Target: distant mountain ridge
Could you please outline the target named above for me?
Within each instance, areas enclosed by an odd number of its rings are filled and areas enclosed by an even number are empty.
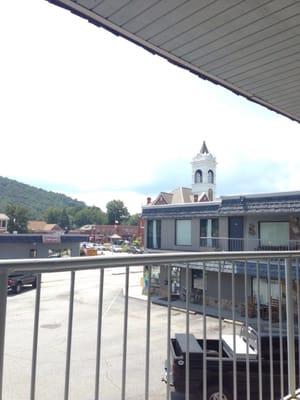
[[[85,203],[69,197],[63,194],[45,190],[4,177],[0,177],[0,212],[5,212],[5,209],[8,204],[15,204],[20,205],[28,209],[30,219],[42,219],[44,211],[51,207],[63,208],[68,207],[87,207]]]

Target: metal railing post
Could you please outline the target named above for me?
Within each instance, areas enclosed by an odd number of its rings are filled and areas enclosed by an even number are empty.
[[[167,294],[168,303],[167,314],[167,382],[166,399],[169,400],[170,398],[170,384],[171,370],[170,372],[171,366],[171,356],[170,354],[171,350],[171,346],[170,342],[171,338],[171,267],[169,264],[167,267],[167,279],[168,283]]]
[[[269,362],[270,366],[270,400],[274,400],[274,377],[273,356],[273,347],[272,326],[272,300],[271,285],[271,281],[270,260],[268,260],[267,265],[267,275],[268,287],[267,291],[268,299],[268,319],[269,341],[269,350],[270,358]]]
[[[190,273],[189,264],[187,264],[186,267],[186,353],[185,380],[185,400],[189,400],[190,398],[190,335],[190,322],[189,318],[190,300]]]
[[[67,344],[66,357],[65,376],[64,399],[64,400],[68,400],[69,398],[69,394],[70,372],[71,355],[72,341],[73,322],[74,300],[75,278],[75,271],[71,271],[70,289],[69,302],[69,312],[68,321]]]
[[[34,324],[33,333],[33,337],[32,360],[31,375],[30,396],[30,400],[35,400],[36,379],[37,361],[37,352],[38,342],[39,324],[40,307],[41,285],[41,274],[37,274],[37,282],[35,302]]]
[[[291,258],[285,258],[285,270],[286,292],[286,301],[287,323],[287,334],[288,356],[288,386],[289,394],[292,398],[296,398],[295,391],[296,393],[295,370],[295,343],[294,320],[294,311],[292,289],[292,265]]]
[[[0,311],[0,400],[2,400],[3,390],[3,372],[4,356],[5,334],[6,316],[7,294],[7,288],[8,272],[6,268],[2,268],[0,274],[0,300],[1,304]]]
[[[95,385],[95,400],[99,400],[100,386],[100,377],[101,355],[101,349],[102,327],[102,320],[103,302],[103,298],[104,276],[104,269],[101,269],[100,272],[99,290],[98,303],[98,313],[97,330],[97,334],[96,357],[96,362]]]
[[[207,278],[206,275],[206,263],[204,263],[203,266],[203,385],[202,389],[203,393],[203,399],[206,399],[207,395],[207,329],[206,310],[206,300],[207,302],[206,295]]]
[[[151,319],[151,281],[152,269],[150,265],[148,268],[149,280],[147,298],[147,314],[146,321],[147,319],[146,326],[146,350],[145,381],[145,400],[149,400],[149,387],[150,365],[150,337],[151,331],[150,327]]]
[[[232,311],[233,331],[233,400],[237,400],[237,369],[236,350],[236,302],[236,298],[235,277],[235,272],[236,266],[234,263],[232,266]]]
[[[256,264],[256,268],[257,290],[257,320],[258,340],[257,344],[258,352],[258,360],[259,388],[259,400],[263,400],[262,385],[263,381],[262,380],[262,365],[261,344],[261,323],[260,308],[261,302],[260,298],[261,294],[260,283],[260,272],[261,266],[259,262],[259,260]]]
[[[222,333],[222,294],[221,273],[221,261],[219,261],[218,266],[218,316],[219,338],[219,345],[218,349],[219,357],[218,363],[219,361],[219,389],[220,397],[222,400],[223,396],[223,367],[222,354],[223,350]]]
[[[123,350],[122,371],[122,377],[121,396],[121,400],[125,400],[126,396],[126,378],[127,356],[127,350],[128,328],[128,311],[129,289],[129,275],[130,271],[128,266],[126,266],[125,285],[125,290],[124,309],[123,330]]]

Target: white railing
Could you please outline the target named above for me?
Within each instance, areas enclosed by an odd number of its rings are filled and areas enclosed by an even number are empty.
[[[144,372],[144,393],[127,392],[127,378],[132,376],[132,365],[127,365],[128,349],[128,330],[130,326],[129,309],[130,274],[138,267],[146,266],[150,276],[152,266],[164,266],[167,270],[166,342],[161,350],[166,356],[166,390],[164,398],[170,399],[171,392],[179,395],[183,390],[186,400],[192,398],[195,382],[191,380],[194,366],[190,349],[190,333],[196,334],[191,326],[191,309],[190,296],[192,288],[191,269],[203,269],[203,290],[200,314],[202,337],[197,339],[201,340],[203,356],[201,373],[197,378],[201,384],[201,396],[197,392],[198,397],[213,399],[220,398],[239,399],[241,389],[245,390],[245,399],[261,399],[266,398],[264,382],[264,360],[261,354],[261,338],[266,327],[269,340],[268,398],[275,399],[289,395],[293,398],[299,385],[300,357],[299,351],[295,352],[295,346],[299,348],[299,317],[300,301],[299,278],[299,265],[300,251],[268,252],[250,252],[179,253],[120,256],[79,257],[58,259],[0,260],[0,399],[7,399],[4,375],[5,360],[8,355],[6,351],[5,340],[6,315],[7,305],[10,300],[7,296],[7,281],[10,274],[21,272],[37,273],[37,282],[33,320],[30,383],[30,392],[27,398],[31,400],[38,399],[36,390],[39,348],[38,346],[40,329],[42,275],[52,273],[70,272],[69,302],[65,354],[64,390],[63,400],[76,399],[75,395],[70,397],[70,380],[72,368],[72,342],[74,335],[73,319],[74,315],[75,279],[78,271],[99,270],[99,280],[97,306],[97,331],[95,343],[94,400],[104,398],[101,383],[105,368],[102,363],[103,305],[105,287],[104,282],[107,270],[124,269],[124,296],[121,367],[122,371],[119,398],[156,399],[160,398],[156,391],[157,385],[164,385],[150,380],[151,368],[159,368],[151,358],[151,330],[156,322],[152,322],[151,287],[149,287],[145,307],[145,335],[136,339],[145,341]],[[172,360],[171,337],[174,330],[172,325],[171,272],[174,266],[180,266],[186,289],[185,306],[186,311],[184,329],[180,332],[185,334],[187,352],[184,356],[184,381],[172,388],[172,370],[175,364]],[[218,342],[217,355],[218,397],[211,397],[209,382],[210,366],[211,361],[208,352],[210,314],[207,298],[210,288],[207,278],[210,271],[215,271],[217,279],[214,283],[216,304],[215,309]],[[266,275],[268,304],[266,304],[268,315],[267,321],[261,321],[260,295],[254,305],[258,313],[255,319],[250,316],[249,283],[255,274],[257,285],[256,292],[260,293],[260,284],[261,270]],[[231,284],[231,319],[230,324],[233,341],[233,353],[224,359],[222,344],[224,327],[223,292],[228,289],[229,275]],[[240,356],[237,352],[236,334],[241,321],[245,327],[247,347],[244,357],[245,377],[243,382],[239,381]],[[252,377],[253,361],[250,356],[250,326],[254,321],[257,334],[257,376],[255,381],[257,397],[253,397],[254,383]],[[244,281],[244,316],[240,318],[238,313],[237,294],[237,277],[242,277]],[[273,338],[274,332],[278,336],[280,351],[278,362],[280,374],[274,375]],[[274,323],[272,316],[274,309],[272,302],[271,285],[278,285],[279,296],[276,306],[278,317]],[[232,370],[232,381],[229,386],[231,390],[228,395],[226,372],[229,357]],[[9,376],[8,383],[14,385],[14,376]],[[53,375],[51,381],[55,387],[57,377]],[[19,370],[18,374],[28,375],[28,371]],[[224,273],[228,278],[223,282]],[[17,300],[23,301],[21,295]]]
[[[240,238],[218,237],[200,237],[200,248],[221,250],[222,251],[288,251],[300,250],[300,240],[288,240],[284,242],[280,241],[268,240],[268,241],[250,237],[246,238]]]

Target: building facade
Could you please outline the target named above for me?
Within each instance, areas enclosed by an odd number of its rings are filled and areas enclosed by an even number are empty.
[[[135,226],[131,225],[116,224],[114,225],[86,225],[76,230],[71,231],[72,233],[89,234],[89,241],[100,243],[106,243],[111,242],[116,234],[121,240],[125,240],[132,241],[138,239],[143,240],[144,235],[144,231],[143,220],[139,219],[139,224]]]
[[[71,257],[80,256],[80,243],[88,240],[88,236],[84,235],[54,234],[2,234],[0,237],[0,259],[20,259],[37,258],[58,257],[62,257],[66,256]]]
[[[216,185],[216,161],[213,156],[207,157],[209,153],[204,142],[199,155],[192,161],[192,174],[193,180],[191,194],[186,201],[174,203],[172,194],[160,193],[156,199],[143,207],[142,216],[145,222],[145,250],[149,252],[166,252],[186,251],[190,252],[209,251],[245,251],[268,250],[300,250],[300,192],[288,192],[246,195],[226,196],[215,198]],[[234,268],[237,296],[237,301],[242,302],[244,299],[245,287],[243,266],[234,265],[226,265],[222,272],[222,304],[231,306],[231,276]],[[191,267],[190,292],[195,294],[195,300],[201,302],[201,295],[203,291],[203,267],[200,263]],[[217,285],[218,265],[206,265],[206,279],[209,290],[206,294],[209,303],[215,304],[217,292]],[[162,297],[166,295],[167,287],[166,269],[162,267],[153,269],[152,283],[154,292]],[[174,265],[172,271],[172,292],[184,298],[185,289],[185,275]],[[250,278],[248,284],[248,292],[252,297],[256,297],[256,270],[249,265]],[[260,288],[266,287],[267,271],[260,274]],[[274,284],[271,290],[274,298],[279,296],[277,285]],[[266,291],[262,291],[260,301],[265,302],[267,297]],[[207,187],[207,178],[211,170],[211,186]],[[201,165],[194,160],[201,158]],[[213,195],[208,195],[211,188]]]
[[[7,231],[9,218],[6,214],[0,213],[0,233],[6,233]]]

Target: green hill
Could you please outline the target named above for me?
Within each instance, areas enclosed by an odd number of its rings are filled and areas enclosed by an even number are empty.
[[[3,177],[0,176],[0,212],[5,212],[5,209],[8,204],[16,204],[25,207],[29,210],[29,219],[43,219],[43,212],[50,207],[64,208],[65,207],[86,207],[85,203],[71,198],[62,194],[44,190]]]

